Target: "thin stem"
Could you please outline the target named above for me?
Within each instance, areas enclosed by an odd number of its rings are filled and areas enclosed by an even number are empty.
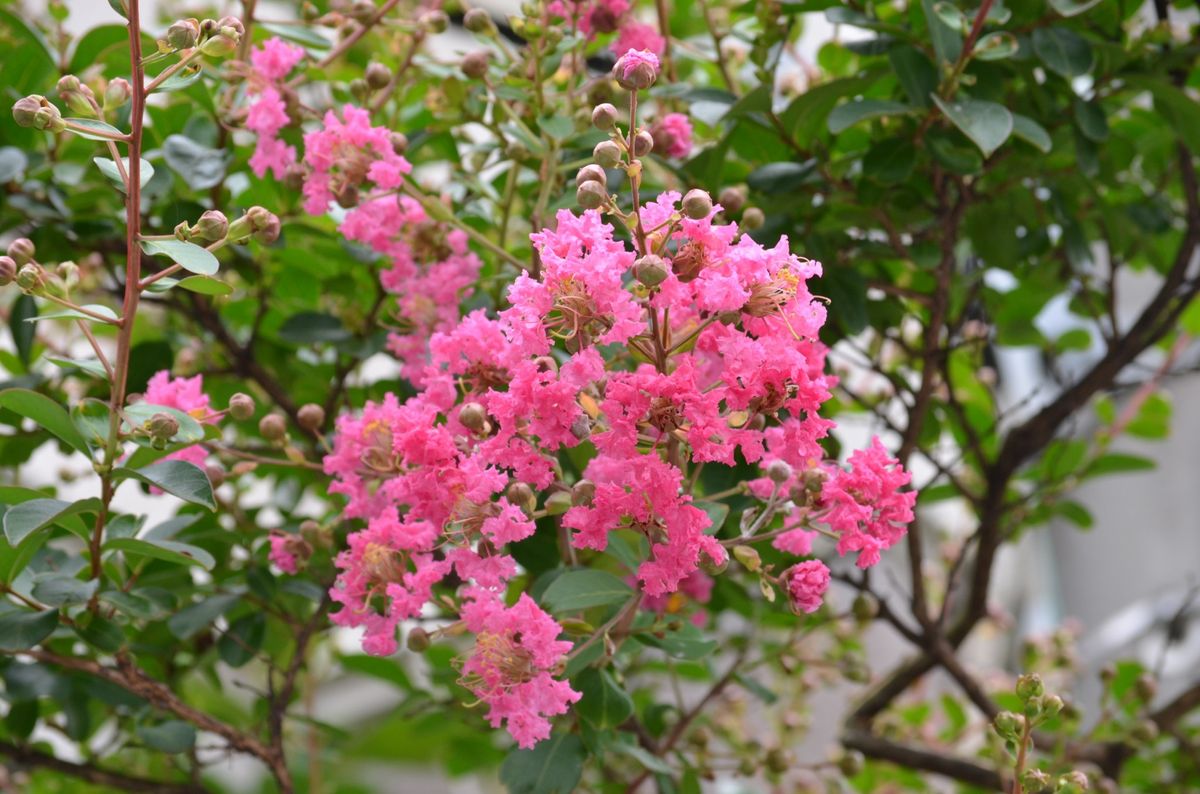
[[[149,94],[159,87],[162,83],[187,65],[200,55],[200,49],[192,49],[178,61],[165,69],[145,86],[145,94]]]
[[[114,377],[113,369],[108,359],[91,330],[86,321],[82,319],[76,320],[78,326],[88,340],[95,353],[103,366],[109,380],[112,381]]]
[[[84,133],[110,141],[119,142],[129,142],[130,136],[123,133],[110,133],[106,131],[77,124],[68,119],[63,119],[66,129],[76,132]]]
[[[138,286],[140,290],[144,291],[147,287],[161,279],[169,276],[181,270],[182,266],[177,263],[175,263],[161,271],[145,278],[140,281]]]
[[[51,302],[80,313],[95,321],[120,327],[122,323],[121,319],[115,319],[88,309],[73,302],[50,294],[44,294],[40,296]]]

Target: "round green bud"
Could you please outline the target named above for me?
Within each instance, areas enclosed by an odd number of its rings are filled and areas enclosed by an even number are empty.
[[[614,168],[620,164],[622,157],[622,149],[618,144],[610,140],[599,142],[594,148],[593,156],[597,164],[603,169]]]

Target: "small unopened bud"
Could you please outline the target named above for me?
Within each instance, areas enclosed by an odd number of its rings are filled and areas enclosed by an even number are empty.
[[[574,419],[570,428],[572,433],[577,439],[581,441],[590,437],[591,433],[591,421],[587,416],[581,414]]]
[[[606,130],[612,129],[618,119],[618,112],[614,105],[610,103],[602,103],[594,107],[592,114],[592,123],[597,129]]]
[[[1147,702],[1152,701],[1157,694],[1158,686],[1157,681],[1152,674],[1142,674],[1135,680],[1135,690],[1138,696],[1142,701]]]
[[[201,27],[199,21],[194,17],[174,22],[167,30],[165,37],[168,45],[175,50],[181,50],[194,48],[198,42],[201,34]]]
[[[420,25],[426,30],[431,33],[436,34],[444,33],[449,27],[449,18],[447,14],[439,9],[424,12],[419,19]]]
[[[852,606],[852,613],[857,620],[863,623],[873,620],[879,614],[879,602],[874,596],[868,593],[860,593],[855,599]]]
[[[649,154],[653,150],[654,144],[654,140],[652,134],[646,130],[642,130],[635,135],[632,142],[632,152],[635,157],[643,157]]]
[[[604,186],[607,186],[607,175],[604,169],[596,164],[589,164],[578,171],[576,178],[576,183],[577,187],[589,181],[594,181],[599,183]]]
[[[64,261],[57,266],[55,270],[56,275],[68,291],[74,289],[79,284],[79,267],[74,261]]]
[[[1024,729],[1024,717],[1011,711],[1001,711],[994,719],[993,724],[996,731],[1002,738],[1015,741],[1018,740]]]
[[[776,774],[781,774],[789,770],[792,766],[795,760],[793,754],[788,751],[781,748],[772,748],[766,754],[764,760],[765,765],[768,770]]]
[[[6,253],[19,266],[23,265],[33,260],[36,252],[35,246],[30,239],[22,237],[14,240],[8,245]]]
[[[1146,744],[1153,741],[1158,737],[1159,731],[1156,723],[1151,720],[1144,720],[1135,724],[1130,731],[1130,738],[1135,742],[1141,744]]]
[[[226,32],[230,35],[234,35],[241,38],[245,33],[245,29],[243,23],[238,17],[230,15],[226,15],[217,20],[216,25],[218,31]]]
[[[400,132],[393,131],[390,135],[390,139],[393,149],[396,154],[402,155],[408,150],[409,142],[407,136]]]
[[[228,405],[228,413],[235,421],[244,421],[251,418],[255,411],[255,401],[251,396],[244,393],[236,393],[230,399]]]
[[[622,156],[622,149],[618,144],[610,140],[599,142],[594,148],[593,156],[597,164],[602,168],[614,168],[621,162]]]
[[[1025,794],[1035,794],[1049,788],[1051,781],[1050,777],[1046,772],[1036,769],[1027,769],[1022,774],[1020,780],[1022,792]]]
[[[62,132],[66,127],[65,123],[62,118],[61,113],[57,107],[47,102],[47,103],[36,111],[33,116],[32,126],[36,129],[48,131],[54,133]]]
[[[118,77],[109,81],[105,89],[104,96],[104,108],[107,110],[112,110],[120,107],[130,101],[132,94],[132,88],[128,80]]]
[[[765,222],[765,216],[760,208],[754,207],[750,207],[745,210],[742,216],[740,224],[741,228],[747,231],[751,231],[762,227]]]
[[[268,244],[277,240],[280,232],[280,221],[276,215],[263,207],[259,206],[253,206],[245,214],[228,225],[226,236],[231,243],[243,243],[253,235],[259,241]]]
[[[15,280],[17,273],[17,264],[11,256],[0,256],[0,286],[7,286]]]
[[[639,51],[634,50],[626,53],[619,58],[613,68],[613,74],[619,84],[628,90],[636,90],[648,88],[653,85],[657,77],[657,70],[651,62],[647,61],[644,55]]]
[[[1040,675],[1033,673],[1020,676],[1017,681],[1016,686],[1016,693],[1021,700],[1027,702],[1032,699],[1041,697],[1045,691],[1044,685]]]
[[[780,460],[774,460],[767,468],[767,475],[771,481],[780,484],[785,483],[793,474],[792,467],[784,461]]]
[[[240,40],[240,34],[230,27],[219,28],[218,33],[205,41],[200,47],[201,54],[211,57],[223,57],[234,52]]]
[[[655,287],[665,281],[670,272],[670,268],[663,258],[651,253],[638,259],[633,264],[633,273],[638,282],[648,287]]]
[[[172,415],[164,412],[160,412],[152,415],[147,421],[145,426],[152,438],[163,440],[168,440],[173,437],[179,432],[180,428],[179,421]]]
[[[685,194],[682,201],[682,210],[684,215],[690,219],[699,220],[707,218],[712,211],[713,205],[710,195],[705,191],[698,189],[692,189]]]
[[[202,241],[213,242],[224,239],[229,231],[229,223],[225,215],[217,210],[208,210],[202,214],[195,225],[189,229],[190,236],[194,239]]]
[[[733,548],[733,556],[750,572],[755,573],[761,570],[762,564],[760,555],[752,546],[746,545],[738,545]]]
[[[605,186],[597,182],[592,181],[588,181],[578,187],[576,196],[578,205],[585,209],[596,209],[601,207],[607,201],[607,192]]]
[[[361,103],[365,104],[369,98],[373,90],[365,79],[357,78],[350,81],[348,88],[350,93],[354,99]]]
[[[12,108],[13,117],[18,126],[25,127],[34,127],[36,119],[36,115],[48,102],[44,96],[38,95],[29,95],[16,101]]]
[[[297,418],[298,424],[303,428],[310,431],[318,431],[324,424],[326,416],[324,408],[314,403],[308,403],[301,406],[298,411]]]
[[[94,94],[90,87],[81,83],[75,75],[65,75],[59,79],[56,87],[59,95],[73,113],[80,115],[88,115],[92,113],[93,109]]]
[[[739,213],[745,204],[745,194],[743,190],[735,187],[725,187],[719,195],[718,200],[727,215],[734,215]]]
[[[1059,714],[1063,709],[1065,705],[1061,697],[1054,695],[1045,695],[1041,697],[1033,699],[1027,709],[1031,706],[1036,709],[1036,712],[1041,719],[1049,719]]]
[[[508,486],[505,492],[505,496],[509,502],[531,513],[536,508],[536,497],[530,486],[524,482],[520,481],[515,481]]]
[[[285,418],[281,415],[276,413],[272,413],[263,417],[259,423],[259,433],[265,439],[271,441],[278,441],[284,439],[287,434],[287,426]]]
[[[422,653],[430,647],[431,641],[428,633],[420,627],[414,627],[409,633],[407,637],[406,644],[408,649],[416,653]]]
[[[846,777],[853,777],[861,773],[865,765],[865,757],[861,752],[854,750],[846,750],[838,760],[838,768],[842,775]]]
[[[571,490],[571,501],[573,506],[590,506],[594,500],[596,489],[595,483],[587,479],[582,479],[575,483]]]
[[[1054,790],[1055,794],[1081,794],[1089,790],[1089,781],[1086,775],[1080,771],[1076,770],[1059,777]]]
[[[392,74],[390,69],[378,62],[370,62],[367,67],[364,74],[365,81],[370,88],[374,90],[378,90],[387,86],[391,81]]]
[[[490,52],[482,50],[469,53],[463,57],[460,67],[463,74],[470,79],[480,79],[486,75],[490,59]]]
[[[465,13],[463,21],[463,25],[465,29],[473,33],[489,33],[494,30],[495,26],[493,21],[487,11],[481,8],[472,8]]]
[[[44,285],[43,271],[39,266],[33,263],[27,263],[19,268],[16,276],[14,280],[22,290],[28,293],[35,293],[41,290]]]
[[[481,433],[487,428],[487,412],[484,406],[477,402],[469,402],[463,404],[459,410],[458,417],[461,424],[468,429],[475,433]]]
[[[209,479],[211,485],[214,489],[220,487],[225,481],[227,476],[224,468],[216,464],[206,464],[205,471]]]

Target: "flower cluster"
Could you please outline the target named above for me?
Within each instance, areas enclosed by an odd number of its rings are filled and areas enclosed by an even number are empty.
[[[618,33],[612,45],[613,52],[619,57],[630,50],[648,50],[658,55],[664,53],[666,41],[654,26],[640,22],[634,16],[629,0],[554,0],[546,6],[549,17],[565,20],[591,39],[598,34]]]
[[[288,90],[283,83],[284,79],[305,56],[305,49],[276,38],[270,38],[251,52],[251,70],[246,92],[253,98],[247,109],[245,127],[257,134],[256,150],[250,160],[251,169],[260,178],[270,171],[276,179],[282,179],[287,171],[296,161],[296,150],[279,138],[279,133],[290,121],[285,96]]]

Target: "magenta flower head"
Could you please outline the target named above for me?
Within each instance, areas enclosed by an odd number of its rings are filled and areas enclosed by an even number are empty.
[[[630,50],[620,57],[615,64],[613,71],[614,76],[620,85],[629,90],[637,90],[647,88],[654,84],[660,67],[659,58],[652,52],[645,50]]]
[[[796,613],[812,613],[822,605],[824,595],[830,583],[830,571],[824,563],[818,560],[809,560],[796,564],[784,574],[784,584],[786,585],[789,602]]]

